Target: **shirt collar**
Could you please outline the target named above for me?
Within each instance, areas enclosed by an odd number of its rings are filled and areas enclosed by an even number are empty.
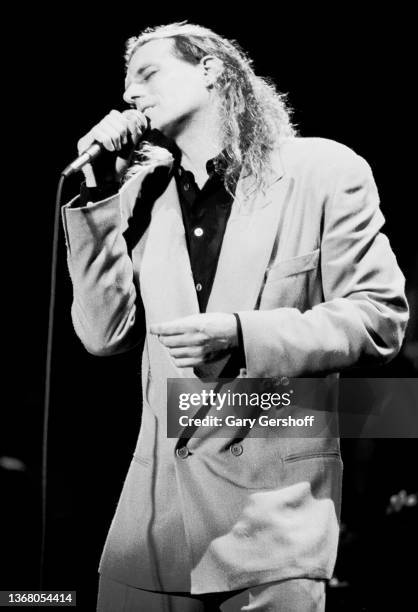
[[[221,178],[222,178],[225,172],[227,166],[227,162],[224,155],[225,151],[223,151],[213,158],[208,160],[206,164],[206,170],[209,176],[215,173]]]
[[[143,134],[143,139],[149,142],[153,145],[164,148],[173,156],[174,160],[174,164],[177,169],[180,166],[182,154],[180,149],[177,145],[174,140],[166,136],[160,131],[156,129],[150,129]]]
[[[151,129],[144,134],[144,139],[154,145],[162,147],[168,150],[172,155],[174,159],[176,169],[178,169],[181,165],[182,152],[174,140],[166,136],[160,131],[156,129]],[[215,173],[222,179],[227,166],[227,162],[224,155],[225,150],[220,153],[206,162],[206,170],[209,176]]]

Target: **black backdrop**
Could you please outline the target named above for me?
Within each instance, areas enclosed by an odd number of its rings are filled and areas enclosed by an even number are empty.
[[[387,222],[386,230],[407,280],[411,301],[417,293],[417,252],[414,221],[415,193],[414,117],[411,101],[412,65],[411,16],[386,13],[367,18],[362,9],[354,7],[307,13],[302,7],[291,14],[260,6],[244,9],[230,5],[228,16],[223,5],[214,3],[210,7],[134,9],[125,4],[87,14],[87,4],[72,10],[12,7],[13,15],[4,20],[3,30],[13,36],[4,51],[5,103],[3,126],[5,159],[3,179],[3,241],[8,244],[4,256],[4,331],[6,371],[1,426],[1,456],[18,457],[26,467],[26,471],[1,470],[4,518],[1,526],[8,555],[1,588],[37,588],[37,557],[39,545],[39,476],[50,257],[55,190],[60,170],[75,156],[76,140],[112,108],[122,109],[124,40],[146,26],[186,19],[212,28],[225,36],[237,39],[254,59],[256,72],[273,77],[281,91],[287,92],[302,136],[321,136],[342,142],[366,158],[373,168]],[[78,590],[80,600],[93,609],[97,559],[134,445],[140,422],[138,354],[99,359],[87,354],[73,334],[70,318],[71,289],[61,234],[50,429],[48,531],[46,567],[46,587]],[[351,496],[372,482],[380,482],[373,500],[382,498],[381,510],[389,493],[411,485],[410,460],[416,449],[416,441],[387,441],[361,449],[362,470],[373,470],[359,488],[356,443],[346,442],[350,488],[344,499],[347,520],[358,521],[358,499]],[[411,361],[403,353],[389,366],[376,375],[417,376]],[[382,476],[380,458],[396,454],[400,470],[392,468]],[[77,179],[66,185],[65,198],[77,192]],[[408,339],[413,340],[416,327],[414,312]]]

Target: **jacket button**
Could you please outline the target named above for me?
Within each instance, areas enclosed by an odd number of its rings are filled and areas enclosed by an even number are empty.
[[[176,455],[180,458],[184,459],[185,458],[189,455],[189,449],[185,446],[184,446],[177,449],[176,450]]]
[[[243,448],[241,444],[233,444],[232,446],[231,444],[230,450],[233,456],[240,456],[243,452]]]

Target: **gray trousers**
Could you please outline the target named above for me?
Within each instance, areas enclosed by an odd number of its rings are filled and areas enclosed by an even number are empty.
[[[325,612],[325,584],[324,580],[300,579],[293,579],[269,583],[239,591],[193,595],[185,593],[161,593],[134,588],[114,581],[100,575],[97,612],[275,612]]]

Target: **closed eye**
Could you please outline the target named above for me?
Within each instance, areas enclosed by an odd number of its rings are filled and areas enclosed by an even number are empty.
[[[144,81],[148,81],[155,73],[156,75],[157,70],[154,70],[150,72],[145,75],[143,79]]]

